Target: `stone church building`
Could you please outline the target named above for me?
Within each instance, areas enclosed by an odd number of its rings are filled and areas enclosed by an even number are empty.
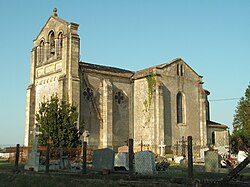
[[[126,145],[128,138],[134,138],[134,143],[135,151],[144,148],[159,153],[159,145],[163,143],[166,147],[166,152],[175,152],[174,144],[184,138],[191,135],[195,141],[195,144],[201,148],[207,147],[209,144],[217,142],[215,134],[223,134],[219,136],[227,137],[227,126],[210,121],[209,112],[208,91],[203,88],[203,82],[202,77],[196,72],[181,58],[177,58],[169,62],[151,67],[138,71],[133,71],[83,62],[79,60],[80,52],[80,38],[78,34],[78,24],[65,21],[58,16],[55,8],[54,14],[50,17],[33,42],[34,46],[31,52],[30,75],[30,82],[27,89],[26,100],[26,115],[25,138],[24,143],[26,147],[32,143],[32,133],[35,123],[35,115],[41,102],[49,99],[51,95],[56,94],[61,98],[65,98],[71,103],[78,106],[79,118],[79,125],[84,125],[84,129],[89,131],[88,145],[97,148],[102,148],[109,147],[115,150],[120,146]]]

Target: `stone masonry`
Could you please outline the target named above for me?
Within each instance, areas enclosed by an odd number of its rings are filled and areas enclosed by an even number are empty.
[[[183,59],[177,58],[169,62],[142,70],[136,72],[117,68],[97,65],[79,61],[80,48],[80,39],[78,33],[78,24],[65,21],[58,17],[56,9],[54,9],[54,13],[48,20],[38,35],[34,40],[34,47],[31,52],[30,75],[30,83],[27,90],[26,99],[26,115],[25,138],[24,142],[26,146],[31,144],[32,133],[35,123],[35,114],[39,108],[39,104],[43,101],[50,98],[51,94],[57,94],[59,98],[63,98],[74,104],[78,107],[79,115],[79,125],[84,124],[85,130],[89,131],[88,144],[94,148],[113,148],[116,152],[119,146],[126,145],[129,138],[134,138],[134,150],[147,149],[159,154],[160,150],[159,146],[162,142],[168,152],[173,152],[175,142],[183,137],[192,136],[198,146],[203,147],[207,146],[207,141],[210,137],[211,132],[208,138],[208,117],[209,110],[207,98],[209,92],[204,90],[202,77],[195,72]],[[213,130],[226,130],[227,126],[220,126],[217,128],[213,126]]]

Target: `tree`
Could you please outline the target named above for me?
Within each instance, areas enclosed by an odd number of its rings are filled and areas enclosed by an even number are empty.
[[[231,139],[232,149],[236,152],[238,152],[239,148],[243,146],[245,147],[249,147],[250,137],[250,86],[249,84],[245,92],[245,96],[240,99],[236,108],[233,122],[233,126],[234,128],[233,133]]]
[[[36,117],[37,125],[41,133],[38,137],[38,141],[40,145],[46,145],[49,139],[52,141],[53,147],[69,147],[67,148],[77,147],[79,144],[79,135],[77,127],[77,123],[78,115],[77,109],[75,106],[71,105],[64,100],[60,100],[55,94],[49,98],[51,99],[41,103],[38,111],[35,116]]]

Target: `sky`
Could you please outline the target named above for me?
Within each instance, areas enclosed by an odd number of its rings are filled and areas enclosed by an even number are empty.
[[[6,1],[0,0],[0,65],[1,69],[0,78],[1,82],[0,103],[0,146],[7,145],[24,144],[25,110],[26,90],[29,84],[30,51],[33,47],[33,42],[48,19],[53,13],[53,8],[57,8],[59,17],[67,21],[79,24],[80,46],[80,57],[82,61],[103,65],[116,67],[134,71],[164,63],[176,58],[181,58],[191,66],[199,75],[203,76],[203,87],[211,92],[210,97],[211,120],[228,125],[232,131],[233,116],[240,97],[244,96],[245,91],[250,82],[250,0],[244,0],[134,0],[41,0],[10,0]]]

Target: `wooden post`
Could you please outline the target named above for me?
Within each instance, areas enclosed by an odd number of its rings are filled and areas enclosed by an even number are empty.
[[[16,151],[15,164],[15,171],[18,171],[19,155],[20,149],[20,144],[17,144],[16,147]]]
[[[133,173],[133,160],[134,156],[133,151],[133,139],[129,139],[129,174],[132,175]]]
[[[242,162],[235,168],[231,171],[230,171],[228,175],[224,178],[223,179],[221,182],[227,182],[231,180],[233,178],[242,170],[250,163],[250,156],[249,156],[245,158],[243,162]]]
[[[86,171],[87,168],[86,165],[87,167],[86,161],[87,163],[87,142],[84,141],[83,144],[83,157],[82,170],[82,174],[86,174],[87,173],[87,169]]]
[[[47,143],[46,156],[46,173],[49,173],[49,166],[50,152],[50,143]]]
[[[192,145],[192,136],[188,136],[188,176],[189,178],[193,178],[193,160]]]

